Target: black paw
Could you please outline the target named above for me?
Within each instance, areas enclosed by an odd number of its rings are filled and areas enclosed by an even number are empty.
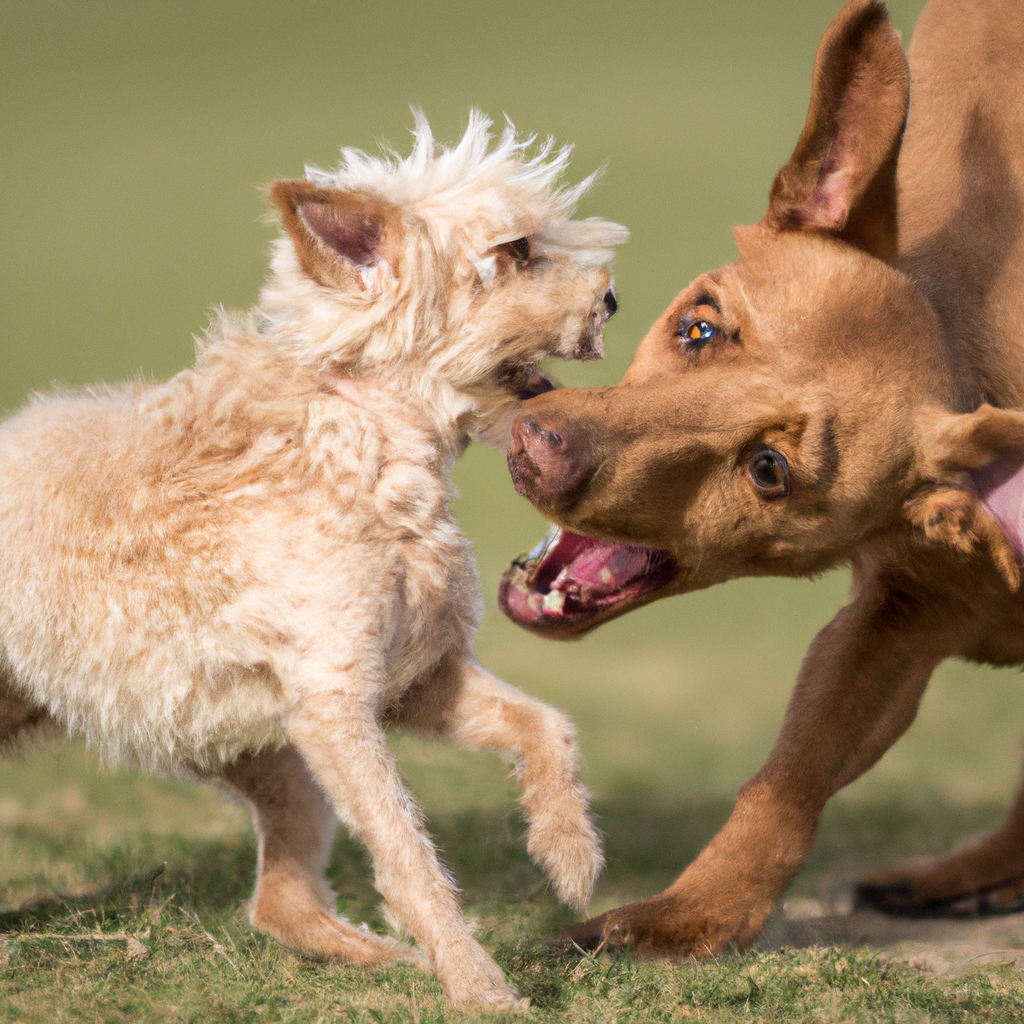
[[[913,885],[907,881],[881,885],[860,882],[854,890],[854,909],[874,909],[890,915],[912,918],[940,918],[955,919],[976,918],[1005,915],[1024,911],[1024,882],[996,889],[966,893],[942,900],[926,900],[915,896]]]
[[[605,930],[608,917],[607,913],[576,925],[571,926],[563,930],[562,940],[567,946],[576,947],[586,952],[598,952],[607,949]]]

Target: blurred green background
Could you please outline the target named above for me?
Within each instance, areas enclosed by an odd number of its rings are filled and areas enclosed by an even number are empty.
[[[304,163],[333,165],[340,144],[375,150],[379,139],[407,152],[412,104],[423,106],[439,139],[456,141],[473,105],[526,131],[575,143],[574,179],[607,163],[607,173],[580,211],[625,222],[634,234],[615,266],[621,312],[609,325],[605,363],[554,368],[567,385],[617,381],[648,324],[694,275],[734,258],[731,227],[760,219],[773,173],[788,155],[803,123],[815,50],[837,0],[661,0],[497,3],[207,2],[3,1],[0,11],[0,410],[11,411],[36,390],[136,375],[169,376],[192,360],[192,341],[215,304],[244,308],[255,301],[273,235],[263,186],[276,176],[301,176]],[[504,621],[493,602],[498,578],[512,556],[536,542],[546,525],[512,490],[501,455],[475,447],[458,467],[459,516],[476,546],[488,606],[478,650],[483,661],[510,681],[567,709],[578,722],[591,786],[603,801],[640,799],[670,811],[690,801],[728,799],[770,750],[803,650],[845,598],[845,573],[810,581],[743,581],[656,604],[569,646],[536,639]],[[1007,801],[1017,782],[1024,693],[1015,674],[949,664],[939,672],[913,730],[870,775],[843,794],[842,801],[933,800],[948,804]],[[403,765],[430,812],[506,803],[507,785],[488,760],[399,741]],[[922,0],[893,0],[893,19],[908,39]]]

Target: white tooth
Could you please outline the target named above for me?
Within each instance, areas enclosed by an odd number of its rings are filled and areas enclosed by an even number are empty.
[[[544,596],[543,603],[544,610],[553,614],[557,614],[561,612],[565,603],[566,597],[563,592],[555,590],[551,590]]]
[[[601,569],[599,576],[603,583],[609,584],[614,581],[614,575],[610,569],[606,566]]]

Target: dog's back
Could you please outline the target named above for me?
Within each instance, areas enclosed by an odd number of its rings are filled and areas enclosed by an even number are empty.
[[[962,407],[969,410],[984,399],[1005,406],[1024,406],[1024,232],[1024,21],[1019,0],[932,0],[922,12],[909,49],[912,78],[912,103],[898,168],[900,246],[903,268],[918,282],[941,320],[956,381],[963,386]]]
[[[332,629],[340,644],[351,630],[387,629],[399,639],[389,669],[396,691],[437,658],[450,608],[465,638],[475,627],[476,579],[467,547],[450,513],[440,460],[423,431],[392,408],[376,409],[356,400],[280,354],[257,334],[223,323],[221,336],[194,369],[161,384],[133,384],[41,398],[0,427],[0,635],[8,654],[11,698],[26,704],[7,718],[31,722],[31,708],[41,706],[114,760],[174,771],[229,760],[245,750],[282,743],[290,699],[269,667],[285,625],[280,605],[329,606],[340,614]],[[431,622],[430,630],[415,630],[406,618]]]
[[[188,371],[161,385],[133,384],[40,398],[0,427],[0,618],[12,693],[47,710],[72,732],[81,732],[110,758],[172,771],[203,763],[231,734],[231,749],[282,741],[279,691],[267,686],[266,673],[242,671],[245,657],[225,649],[230,630],[215,628],[222,614],[246,588],[259,553],[250,542],[239,547],[240,525],[253,515],[284,469],[281,459],[257,450],[269,437],[294,434],[302,413],[293,401],[289,423],[279,382],[258,377],[258,365],[238,365],[205,374]],[[253,429],[263,390],[278,394],[276,432]]]

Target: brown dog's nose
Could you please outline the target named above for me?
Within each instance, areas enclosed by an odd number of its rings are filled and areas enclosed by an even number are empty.
[[[512,424],[512,440],[507,457],[509,469],[517,492],[540,507],[558,499],[564,499],[576,490],[586,475],[588,461],[578,452],[572,452],[563,435],[552,428],[553,424],[544,424],[538,418],[522,414]]]

